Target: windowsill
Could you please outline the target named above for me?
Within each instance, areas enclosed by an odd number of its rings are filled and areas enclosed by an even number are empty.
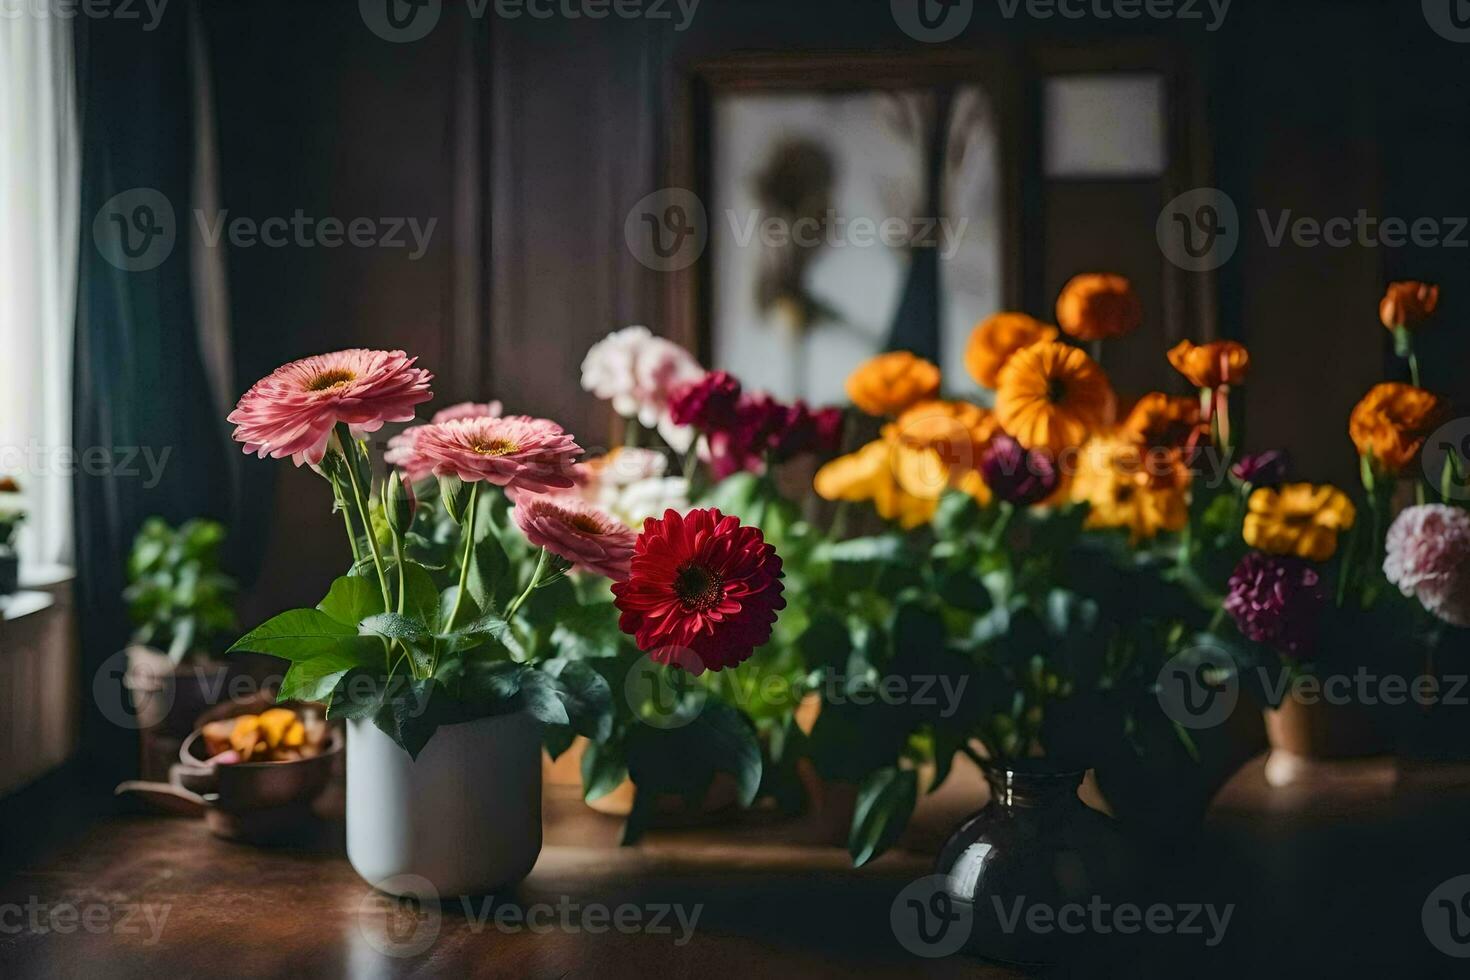
[[[75,571],[72,567],[59,564],[27,565],[23,563],[20,572],[20,584],[23,589],[40,589],[53,587],[71,580],[75,577]]]
[[[50,592],[22,590],[10,596],[0,598],[0,618],[9,623],[44,611],[55,605],[55,598]]]

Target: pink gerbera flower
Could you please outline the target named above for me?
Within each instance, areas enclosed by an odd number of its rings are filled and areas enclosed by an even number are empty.
[[[636,541],[634,532],[599,508],[563,495],[539,495],[522,492],[517,495],[512,517],[530,544],[542,547],[582,568],[616,581],[627,579]]]
[[[246,452],[276,458],[290,456],[296,465],[321,463],[333,427],[340,422],[349,424],[357,434],[377,431],[385,422],[409,421],[414,417],[414,406],[431,399],[429,371],[412,367],[416,360],[399,351],[352,349],[300,359],[279,368],[247,390],[227,420],[237,425],[233,435]]]
[[[397,463],[410,472],[423,471],[439,476],[457,476],[466,482],[490,482],[511,491],[545,492],[574,486],[574,459],[583,452],[570,434],[551,421],[524,416],[510,416],[501,418],[483,417],[459,419],[420,428]]]
[[[385,462],[403,469],[410,482],[417,482],[428,478],[433,475],[431,470],[414,451],[413,444],[418,435],[427,425],[409,427],[390,438],[384,456]],[[462,402],[451,406],[434,413],[430,425],[459,419],[485,417],[500,417],[502,413],[501,401],[492,401],[487,403]]]

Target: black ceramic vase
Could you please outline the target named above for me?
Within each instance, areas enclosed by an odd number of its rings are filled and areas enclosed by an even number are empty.
[[[1005,963],[1041,965],[1069,962],[1097,948],[1104,929],[1095,928],[1120,903],[1126,901],[1131,862],[1126,841],[1113,819],[1085,805],[1077,796],[1085,771],[1046,765],[1038,760],[1001,763],[984,768],[992,798],[986,807],[965,821],[941,849],[937,869],[955,912],[968,919],[968,952]]]

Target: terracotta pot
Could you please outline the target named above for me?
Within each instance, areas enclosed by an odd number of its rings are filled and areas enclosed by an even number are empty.
[[[1309,701],[1287,696],[1278,708],[1265,710],[1265,724],[1271,750],[1265,768],[1267,784],[1278,787],[1298,783],[1332,768],[1335,763],[1374,758],[1387,759],[1394,748],[1392,732],[1368,709],[1358,703],[1338,703],[1320,699]]]

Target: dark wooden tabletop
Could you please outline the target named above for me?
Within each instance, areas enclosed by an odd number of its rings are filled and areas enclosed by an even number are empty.
[[[963,780],[922,814],[904,848],[854,872],[841,848],[794,841],[820,836],[811,826],[749,823],[657,831],[636,848],[617,848],[618,821],[588,810],[571,792],[551,786],[546,803],[546,845],[532,875],[508,896],[417,910],[384,900],[358,879],[342,855],[341,823],[325,822],[313,842],[287,848],[260,848],[215,839],[200,821],[152,816],[109,816],[31,859],[0,885],[0,977],[182,978],[187,977],[587,977],[860,976],[1011,977],[1021,972],[963,957],[928,960],[911,955],[894,937],[888,914],[897,891],[930,870],[932,845],[978,798]],[[1420,915],[1436,884],[1470,870],[1470,791],[1451,780],[1396,783],[1375,771],[1282,791],[1266,788],[1259,758],[1242,769],[1218,795],[1203,828],[1149,844],[1173,899],[1235,906],[1224,941],[1208,947],[1200,937],[1149,937],[1120,964],[1081,963],[1054,973],[1071,976],[1470,976],[1470,960],[1450,958],[1430,943]]]

